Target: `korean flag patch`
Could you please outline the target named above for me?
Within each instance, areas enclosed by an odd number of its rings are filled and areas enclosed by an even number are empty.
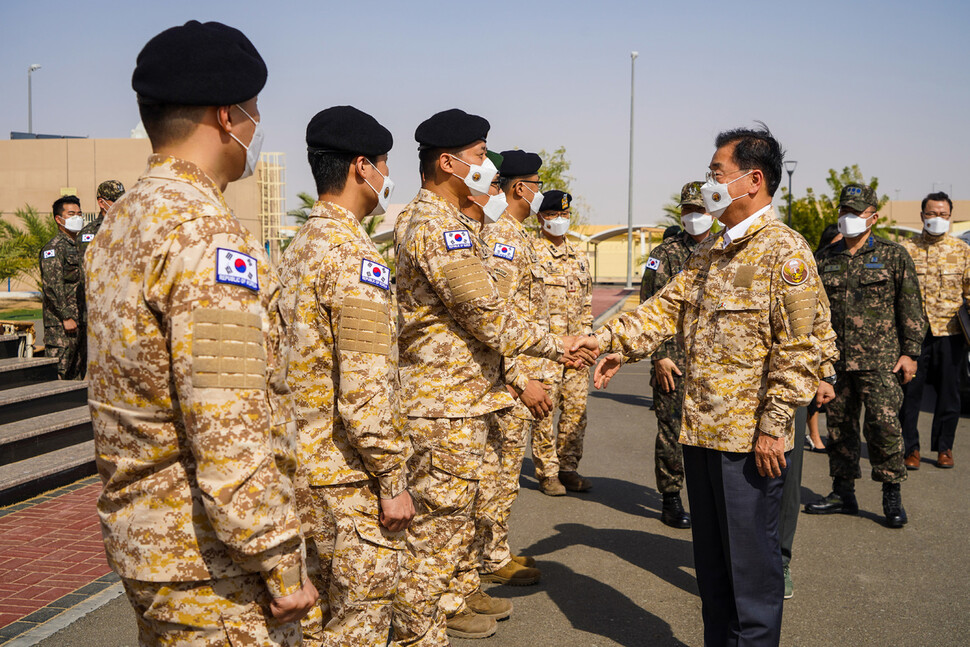
[[[383,289],[388,291],[390,280],[390,272],[388,267],[366,259],[362,259],[360,277],[361,281]]]
[[[56,253],[54,249],[49,249],[51,250],[46,250],[43,252],[43,256],[45,259],[48,258],[52,258],[56,255],[54,254]]]
[[[460,230],[448,231],[444,232],[444,237],[446,248],[450,251],[458,249],[470,249],[472,246],[472,241],[468,230],[462,229]]]
[[[502,243],[496,243],[494,246],[494,251],[493,255],[510,261],[514,260],[515,247]]]
[[[94,234],[88,233],[81,235],[81,242],[86,243],[88,243],[92,241],[94,237]]]
[[[646,264],[646,268],[654,271],[658,270],[661,266],[660,260],[650,257]]]
[[[216,265],[216,281],[220,283],[228,283],[243,286],[254,291],[259,291],[258,276],[258,265],[256,259],[241,252],[218,247]]]

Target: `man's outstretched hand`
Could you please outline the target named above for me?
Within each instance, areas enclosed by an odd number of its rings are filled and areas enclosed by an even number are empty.
[[[597,339],[590,335],[580,335],[576,336],[563,336],[562,341],[565,351],[560,362],[571,368],[577,369],[586,366],[592,366],[595,362],[599,354],[599,343]]]
[[[622,365],[622,355],[618,353],[612,353],[604,356],[602,360],[596,367],[594,373],[594,386],[598,389],[602,389],[606,387],[611,379],[615,375]]]

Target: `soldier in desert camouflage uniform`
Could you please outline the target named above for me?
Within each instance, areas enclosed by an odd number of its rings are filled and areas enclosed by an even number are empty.
[[[299,519],[293,502],[297,436],[290,393],[285,381],[285,339],[278,303],[281,285],[261,245],[232,215],[222,195],[228,183],[251,172],[259,150],[256,96],[265,83],[267,67],[244,34],[223,24],[190,22],[158,34],[140,52],[132,83],[154,152],[143,175],[115,207],[89,249],[88,271],[91,366],[90,400],[98,465],[104,484],[98,507],[109,565],[119,573],[136,614],[141,645],[297,645],[300,641],[298,620],[313,606],[317,593],[307,579]]]
[[[535,245],[545,284],[552,333],[560,335],[586,335],[592,330],[592,282],[589,261],[584,252],[568,241],[565,234],[569,224],[571,195],[557,189],[542,194],[540,184],[532,184],[534,193],[525,192],[534,200],[531,205],[542,227],[540,236]],[[581,492],[591,488],[591,482],[577,473],[578,465],[582,456],[587,417],[586,411],[589,386],[588,368],[548,367],[557,372],[550,393],[554,411],[559,408],[560,414],[556,430],[552,415],[541,420],[533,428],[532,449],[536,475],[542,492],[552,496],[563,496],[566,490]]]
[[[403,212],[409,227],[398,244],[397,281],[401,328],[399,341],[402,408],[408,413],[407,429],[415,452],[409,463],[411,493],[415,497],[416,514],[407,532],[407,556],[394,606],[394,637],[404,645],[446,645],[446,631],[459,636],[483,637],[495,633],[495,619],[477,614],[466,605],[446,622],[438,604],[474,536],[474,507],[486,438],[486,416],[514,404],[500,380],[500,357],[524,353],[565,361],[577,361],[578,355],[564,355],[565,346],[584,345],[583,355],[591,359],[590,340],[560,339],[548,334],[538,324],[517,320],[499,295],[484,262],[494,253],[480,238],[481,223],[463,214],[471,195],[485,195],[495,174],[494,165],[485,163],[485,139],[489,126],[485,119],[454,109],[434,115],[416,128],[424,186]]]
[[[42,249],[39,256],[42,285],[42,299],[45,353],[49,357],[58,358],[57,377],[63,380],[74,380],[83,379],[86,367],[86,331],[85,292],[83,270],[76,240],[77,233],[81,229],[83,218],[79,200],[76,196],[63,196],[53,203],[52,210],[59,231]]]
[[[634,312],[616,317],[594,333],[603,352],[614,352],[596,368],[595,384],[602,388],[619,367],[623,357],[642,360],[665,340],[682,330],[687,351],[686,384],[681,433],[688,493],[691,507],[694,556],[707,644],[778,645],[780,638],[784,581],[778,533],[779,506],[788,452],[794,444],[793,412],[812,398],[818,390],[822,341],[814,335],[819,317],[828,318],[827,307],[818,300],[820,285],[812,253],[802,237],[777,221],[770,202],[780,181],[783,152],[767,129],[739,129],[719,134],[706,185],[701,188],[708,211],[727,227],[698,246],[682,272]]]
[[[686,367],[686,355],[682,336],[678,335],[662,344],[651,357],[653,377],[652,382],[658,431],[655,444],[655,472],[658,491],[662,494],[663,501],[661,519],[664,524],[675,528],[690,529],[690,515],[684,511],[680,495],[684,480],[683,455],[679,441],[685,382],[682,367]],[[682,223],[686,229],[665,240],[651,252],[645,266],[640,289],[640,302],[645,301],[657,292],[682,270],[697,244],[708,237],[714,220],[707,212],[700,191],[701,182],[690,182],[682,188],[680,204]]]
[[[302,476],[310,487],[301,493],[301,516],[306,533],[310,577],[320,594],[319,609],[303,620],[305,645],[383,645],[390,629],[392,601],[396,592],[406,526],[415,512],[407,487],[406,461],[411,454],[398,401],[396,309],[390,290],[390,271],[359,223],[368,214],[385,212],[393,186],[388,177],[387,154],[392,144],[392,134],[371,117],[351,106],[338,106],[319,112],[307,125],[308,156],[320,198],[281,259],[280,276],[284,287],[281,302],[289,343],[288,380],[294,394],[300,439],[299,459]]]
[[[833,327],[836,331],[840,356],[837,366],[836,397],[828,406],[829,454],[830,474],[834,478],[833,493],[819,500],[805,505],[805,511],[812,514],[858,514],[854,481],[861,477],[860,460],[859,418],[865,405],[864,429],[874,481],[882,482],[884,513],[889,527],[900,528],[907,520],[900,494],[900,483],[906,478],[900,425],[898,415],[902,400],[900,381],[905,384],[912,379],[926,326],[913,261],[902,246],[872,234],[871,228],[878,219],[878,197],[869,185],[849,184],[841,191],[839,227],[844,239],[819,251],[817,259],[821,279],[831,305]]]
[[[117,180],[107,180],[98,185],[96,193],[99,210],[98,216],[82,228],[78,235],[78,245],[83,263],[85,251],[87,247],[93,240],[103,223],[105,214],[110,208],[125,192],[123,184]]]

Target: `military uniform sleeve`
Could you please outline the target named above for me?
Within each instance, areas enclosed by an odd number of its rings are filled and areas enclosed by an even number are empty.
[[[292,594],[301,588],[305,573],[300,523],[296,512],[291,475],[283,472],[284,456],[295,452],[292,412],[273,412],[267,389],[278,390],[274,374],[280,359],[278,320],[268,310],[276,307],[276,295],[264,294],[278,285],[271,269],[254,260],[257,267],[258,289],[217,281],[216,257],[227,250],[252,251],[247,240],[236,234],[223,233],[214,218],[200,218],[181,225],[157,248],[144,283],[146,298],[169,339],[174,392],[184,428],[187,449],[195,460],[195,479],[202,494],[205,514],[220,540],[226,545],[234,561],[247,570],[260,573],[274,598]]]
[[[506,357],[524,354],[558,361],[564,351],[559,338],[546,332],[539,323],[515,317],[511,305],[500,298],[483,262],[472,248],[447,249],[444,232],[432,227],[426,227],[412,239],[414,257],[438,297],[458,324],[469,333]]]
[[[683,306],[686,292],[697,272],[693,270],[681,272],[657,293],[639,306],[635,311],[616,316],[599,329],[593,333],[599,343],[601,353],[620,352],[624,357],[624,361],[642,359],[650,355],[661,343],[675,334],[683,319]]]
[[[594,321],[592,310],[592,295],[593,291],[592,276],[590,275],[588,283],[585,290],[582,315],[582,328],[585,334],[591,334]],[[586,269],[590,269],[590,263],[584,252],[580,254]]]
[[[672,278],[674,274],[671,270],[671,259],[669,254],[664,251],[664,249],[657,248],[655,257],[658,265],[653,278],[654,286],[649,296],[651,296],[658,290],[664,287]],[[653,354],[651,358],[654,362],[670,357],[677,353],[677,342],[676,338],[672,338],[663,342]]]
[[[819,278],[814,258],[806,244],[783,245],[774,259],[770,308],[772,343],[769,351],[764,406],[758,424],[758,432],[773,437],[782,437],[788,432],[795,409],[808,404],[817,390],[820,368],[822,343],[814,336],[820,290],[824,289]],[[796,285],[784,279],[786,270],[793,263],[796,269],[794,274],[788,271]],[[807,273],[802,280],[797,273],[801,271]]]
[[[69,319],[80,321],[76,287],[65,281],[66,261],[65,250],[55,245],[43,250],[40,255],[40,264],[43,294],[46,301],[52,305],[55,316],[62,322]]]
[[[923,341],[928,327],[928,323],[923,309],[922,299],[914,262],[905,248],[899,248],[896,257],[896,323],[899,336],[900,350],[901,354],[916,358],[920,355]],[[965,274],[964,283],[966,292],[967,275]]]
[[[836,376],[835,365],[839,356],[836,339],[837,335],[831,325],[831,310],[829,301],[823,285],[819,282],[817,303],[813,334],[819,344],[820,366],[818,375],[820,379]]]
[[[339,387],[336,393],[336,409],[346,429],[348,439],[360,455],[366,470],[378,479],[381,499],[393,498],[407,488],[406,462],[412,453],[410,443],[405,436],[402,414],[395,390],[396,352],[391,295],[388,288],[364,282],[363,260],[377,262],[372,254],[351,243],[346,243],[331,251],[323,267],[317,289],[319,306],[330,311],[330,319],[339,371]]]

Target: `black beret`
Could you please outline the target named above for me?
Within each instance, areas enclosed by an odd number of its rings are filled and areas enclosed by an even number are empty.
[[[568,211],[572,198],[571,194],[558,190],[551,190],[543,193],[544,197],[539,209],[540,212],[547,211]]]
[[[542,164],[542,159],[538,154],[526,152],[521,150],[510,150],[501,152],[503,160],[499,171],[502,176],[507,178],[527,176],[532,175],[537,173]]]
[[[317,113],[310,121],[306,130],[306,143],[310,151],[351,153],[371,157],[385,154],[392,148],[393,142],[392,134],[373,117],[352,106],[335,106]]]
[[[466,113],[456,108],[437,113],[420,124],[415,130],[415,139],[422,148],[458,148],[480,141],[486,140],[490,127],[489,122],[482,117]]]
[[[141,98],[164,104],[211,106],[231,105],[247,101],[257,96],[264,86],[267,78],[267,68],[259,53],[250,41],[241,31],[217,22],[200,23],[193,20],[184,25],[170,28],[153,37],[139,53],[132,79],[132,87]]]

